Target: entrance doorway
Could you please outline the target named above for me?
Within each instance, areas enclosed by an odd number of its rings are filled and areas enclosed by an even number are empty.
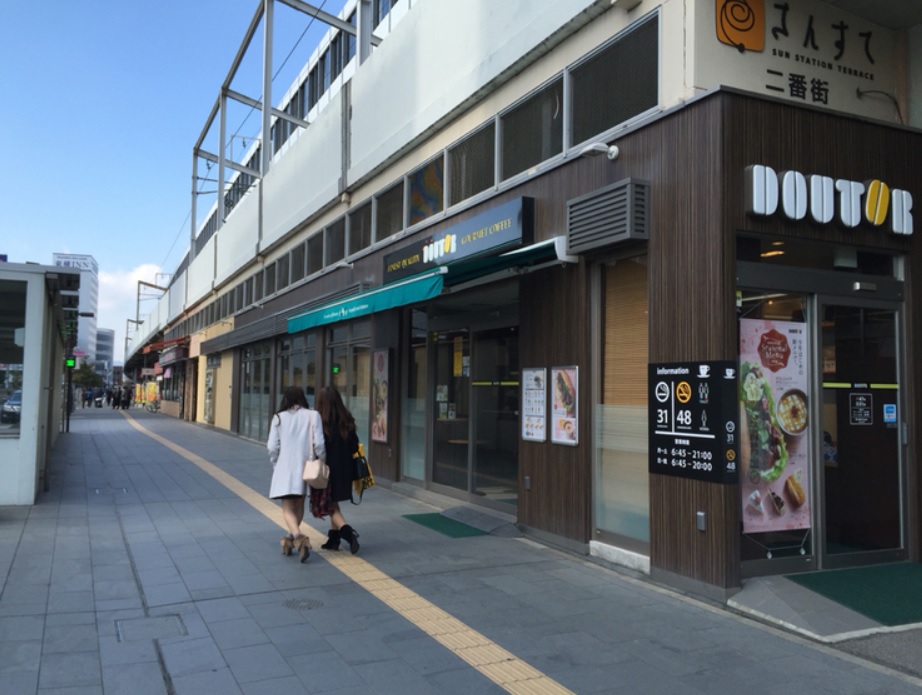
[[[855,560],[881,552],[894,552],[903,547],[900,451],[901,447],[897,337],[897,311],[884,307],[821,299],[819,303],[820,331],[820,353],[822,357],[822,478],[821,487],[824,566],[831,567],[854,564]]]
[[[800,290],[742,289],[738,292],[740,351],[740,437],[742,541],[743,576],[842,567],[906,559],[900,352],[900,303],[889,298],[900,296],[895,281],[880,278],[878,297],[854,297],[854,281],[821,273],[803,271],[783,275],[786,285]],[[770,277],[752,268],[739,276],[758,284]]]
[[[445,301],[430,309],[429,360],[429,401],[432,405],[431,476],[433,487],[467,500],[509,512],[518,502],[518,433],[520,394],[519,333],[517,322],[517,283],[510,283],[499,289],[495,286]]]

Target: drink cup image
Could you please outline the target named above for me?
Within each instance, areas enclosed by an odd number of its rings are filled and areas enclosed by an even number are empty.
[[[710,369],[709,365],[699,365],[699,371],[698,376],[702,378],[708,377],[710,373]]]

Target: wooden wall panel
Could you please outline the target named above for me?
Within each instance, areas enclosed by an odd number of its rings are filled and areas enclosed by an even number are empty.
[[[587,542],[589,538],[592,482],[591,459],[592,441],[590,383],[589,303],[587,265],[581,264],[537,272],[524,277],[520,286],[520,362],[522,367],[545,367],[549,378],[553,366],[577,365],[579,369],[578,408],[580,429],[578,446],[573,447],[544,442],[520,442],[520,476],[519,521],[528,526],[578,542]],[[530,476],[531,489],[527,491],[521,483],[524,476]]]

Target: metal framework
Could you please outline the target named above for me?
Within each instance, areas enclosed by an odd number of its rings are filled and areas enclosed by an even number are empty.
[[[216,231],[222,226],[226,215],[225,205],[226,169],[230,169],[260,179],[269,170],[272,154],[271,124],[273,116],[303,128],[309,127],[308,121],[291,115],[272,106],[272,42],[274,31],[274,9],[276,1],[305,14],[356,38],[356,52],[360,65],[370,55],[372,47],[380,44],[381,39],[372,34],[372,9],[370,0],[358,0],[356,26],[300,0],[260,0],[222,86],[219,95],[193,148],[192,194],[190,244],[190,261],[194,257],[197,217],[197,204],[198,160],[202,159],[217,164],[217,202]],[[228,98],[261,111],[261,144],[259,170],[238,163],[225,157],[225,149],[228,138],[226,119]],[[231,89],[230,86],[252,42],[261,21],[264,35],[262,83],[263,97],[261,101]],[[219,145],[217,155],[202,148],[203,144],[217,117],[219,125]]]

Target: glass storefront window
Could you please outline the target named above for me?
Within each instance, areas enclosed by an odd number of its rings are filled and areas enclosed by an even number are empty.
[[[20,431],[20,418],[23,394],[21,389],[24,357],[24,339],[26,315],[26,302],[27,282],[9,281],[0,281],[0,306],[4,307],[0,319],[0,396],[0,436],[18,436]]]
[[[330,329],[328,354],[329,362],[329,378],[323,382],[333,385],[340,393],[346,406],[355,418],[357,431],[360,441],[368,445],[370,429],[371,379],[370,323],[366,321],[357,321],[350,323],[337,325]]]
[[[603,359],[601,401],[594,407],[596,433],[594,504],[595,526],[602,540],[607,535],[649,544],[649,513],[647,379],[648,347],[648,291],[646,257],[622,260],[604,269],[603,310]]]
[[[263,441],[267,438],[270,418],[275,409],[270,402],[271,374],[271,362],[272,342],[267,342],[249,347],[243,351],[242,372],[240,381],[241,385],[240,415],[239,428],[240,434],[252,439]]]
[[[411,310],[411,324],[410,346],[407,356],[407,385],[402,407],[401,460],[401,473],[403,477],[421,481],[425,480],[426,425],[427,345],[426,341],[427,327],[427,319],[425,311]]]

